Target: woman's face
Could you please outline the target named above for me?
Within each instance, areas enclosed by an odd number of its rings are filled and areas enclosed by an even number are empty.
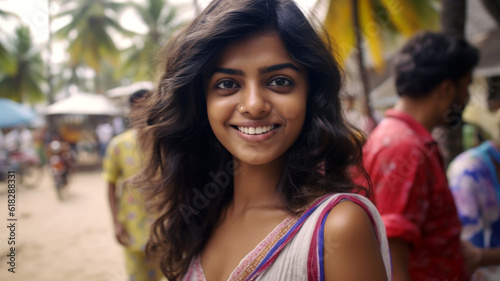
[[[215,70],[206,84],[206,97],[208,117],[212,129],[215,135],[222,144],[233,156],[241,162],[253,165],[261,165],[269,163],[279,158],[289,149],[298,137],[302,129],[306,113],[306,104],[308,87],[307,71],[291,58],[276,32],[267,32],[257,34],[230,44],[226,47],[216,64]]]

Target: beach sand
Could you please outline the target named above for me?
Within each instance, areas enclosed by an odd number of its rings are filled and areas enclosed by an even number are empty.
[[[115,241],[107,199],[107,187],[101,177],[99,168],[88,171],[78,171],[71,175],[65,201],[60,202],[57,198],[50,174],[45,169],[44,176],[37,187],[30,189],[20,186],[16,187],[15,217],[18,221],[9,221],[7,183],[1,181],[0,197],[0,280],[27,281],[117,281],[126,280],[122,247]],[[10,247],[8,238],[12,235],[8,226],[15,222],[15,273],[9,272]]]

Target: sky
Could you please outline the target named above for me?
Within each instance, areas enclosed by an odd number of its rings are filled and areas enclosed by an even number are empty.
[[[20,16],[22,20],[30,26],[34,38],[35,44],[44,44],[48,39],[48,19],[49,9],[47,0],[0,0],[0,9],[10,11]],[[139,32],[143,31],[145,28],[141,23],[136,20],[137,18],[131,10],[125,11],[121,18],[122,25],[126,28]],[[169,3],[176,5],[182,5],[186,7],[185,9],[184,16],[190,19],[194,13],[193,0],[169,0]],[[295,0],[305,11],[309,11],[313,6],[315,1],[309,0]],[[3,30],[9,31],[14,29],[15,25],[13,23],[0,20],[0,24]],[[60,7],[56,4],[51,5],[51,14],[56,14],[60,11]],[[211,0],[198,0],[201,7],[205,7]],[[62,23],[53,22],[52,29],[57,29]],[[136,2],[143,2],[140,0],[133,0]],[[77,1],[86,1],[84,0],[74,0]]]
[[[0,0],[0,9],[12,12],[18,15],[24,23],[30,27],[34,42],[42,50],[42,55],[47,61],[49,53],[45,51],[49,37],[48,18],[49,13],[48,0]],[[146,26],[139,20],[135,12],[131,9],[125,9],[120,18],[120,22],[124,28],[140,33],[146,32]],[[52,53],[49,61],[56,64],[65,62],[67,58],[66,49],[69,42],[60,41],[52,44]],[[181,7],[181,17],[187,20],[191,19],[194,15],[194,10],[193,0],[166,0],[171,4]],[[5,36],[13,34],[18,21],[6,21],[0,17],[0,38],[5,40]],[[294,0],[307,14],[311,10],[316,1],[310,0]],[[132,45],[132,40],[116,35],[115,42],[120,50]],[[71,19],[68,17],[53,21],[51,29],[54,31],[65,25]],[[61,11],[61,7],[55,2],[59,1],[52,1],[50,13],[53,15],[57,14]],[[197,0],[202,9],[206,7],[211,0]],[[140,3],[147,0],[131,0]],[[123,2],[127,0],[115,0],[121,2]],[[87,1],[85,0],[73,0],[76,1]]]

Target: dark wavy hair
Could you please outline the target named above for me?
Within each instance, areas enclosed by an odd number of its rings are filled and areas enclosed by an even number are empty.
[[[457,81],[468,73],[478,64],[479,58],[479,51],[465,40],[446,34],[426,31],[418,33],[406,43],[396,57],[394,64],[394,68],[397,92],[399,96],[407,96],[415,98],[426,96],[438,85],[446,79]]]
[[[364,141],[344,120],[339,99],[339,92],[342,82],[340,68],[333,56],[327,37],[317,32],[292,0],[214,0],[193,22],[172,39],[164,51],[164,70],[156,88],[148,97],[147,108],[143,113],[141,124],[148,123],[141,131],[139,142],[145,151],[147,162],[142,174],[142,185],[148,188],[158,217],[153,226],[147,249],[149,255],[159,258],[161,269],[169,280],[178,280],[185,274],[193,257],[200,253],[233,195],[233,171],[238,169],[232,164],[232,156],[220,143],[213,133],[208,120],[204,90],[209,74],[213,73],[214,63],[227,44],[259,32],[276,31],[293,59],[308,71],[309,85],[305,122],[301,133],[286,155],[286,161],[278,188],[288,210],[296,215],[308,204],[321,195],[338,192],[350,192],[357,187],[351,180],[350,173],[352,167],[356,167],[367,177],[361,163],[361,148]]]

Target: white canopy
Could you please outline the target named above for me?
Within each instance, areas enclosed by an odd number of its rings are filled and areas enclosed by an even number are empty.
[[[47,107],[46,111],[46,115],[65,114],[92,115],[107,115],[114,116],[119,115],[123,112],[116,105],[103,95],[84,93],[76,93]]]
[[[106,92],[108,97],[114,98],[124,96],[128,96],[139,90],[145,89],[146,90],[151,90],[153,86],[152,82],[146,81],[140,81],[126,86],[122,86],[111,89]]]

